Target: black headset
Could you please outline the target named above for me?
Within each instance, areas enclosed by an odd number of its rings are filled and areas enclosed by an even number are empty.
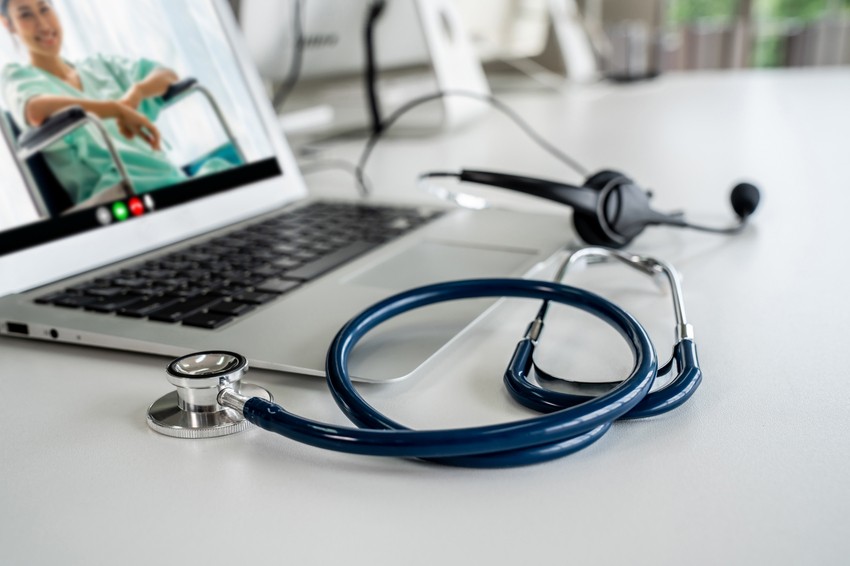
[[[731,193],[731,205],[738,218],[738,224],[727,228],[718,228],[699,225],[686,221],[683,212],[663,213],[652,209],[650,205],[652,193],[643,189],[622,173],[609,170],[600,171],[588,177],[581,187],[543,179],[484,171],[464,170],[458,173],[434,172],[422,174],[421,179],[440,177],[454,177],[461,181],[499,187],[551,200],[574,208],[573,224],[580,238],[588,244],[617,248],[625,247],[649,225],[666,225],[724,234],[734,234],[742,231],[759,204],[760,194],[758,188],[749,183],[741,183],[735,186]]]

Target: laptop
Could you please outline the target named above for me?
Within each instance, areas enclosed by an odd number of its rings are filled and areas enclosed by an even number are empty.
[[[27,41],[4,37],[0,46],[3,67],[0,214],[0,335],[169,356],[212,348],[242,352],[254,367],[319,376],[324,375],[324,357],[332,338],[346,321],[376,301],[403,290],[433,282],[480,277],[523,276],[538,268],[564,244],[569,235],[563,218],[493,209],[475,211],[362,200],[312,201],[256,72],[243,47],[229,5],[220,0],[55,0],[47,5],[53,19],[35,40],[50,48],[61,42],[61,56],[79,72],[81,93],[108,97],[113,82],[170,70],[172,89],[140,103],[136,110],[154,118],[162,141],[155,153],[149,140],[124,138],[112,120],[73,109],[61,111],[36,130],[23,126],[26,99],[40,83],[68,96],[76,94],[19,60]],[[493,300],[475,300],[432,307],[404,315],[376,329],[353,353],[352,374],[362,381],[386,382],[407,377],[495,304]]]

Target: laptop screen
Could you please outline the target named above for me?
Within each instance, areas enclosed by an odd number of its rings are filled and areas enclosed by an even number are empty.
[[[212,1],[191,0],[1,0],[3,28],[0,32],[0,165],[0,256],[78,233],[126,222],[180,204],[282,174],[275,153]]]

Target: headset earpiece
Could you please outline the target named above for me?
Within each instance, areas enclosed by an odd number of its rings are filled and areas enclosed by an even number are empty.
[[[604,171],[590,177],[585,185],[599,191],[595,214],[595,223],[599,228],[595,231],[604,233],[604,239],[598,242],[587,242],[593,244],[598,243],[609,247],[620,248],[628,244],[648,226],[659,225],[684,226],[684,221],[681,213],[668,214],[656,211],[651,206],[651,194],[627,177],[614,171]],[[588,226],[582,227],[587,231]]]
[[[580,238],[587,244],[616,248],[620,248],[628,243],[610,232],[600,219],[600,213],[605,214],[605,210],[600,210],[601,206],[595,214],[587,214],[576,210],[573,214],[573,225]],[[609,170],[604,170],[594,174],[585,181],[584,186],[599,193],[604,191],[609,192],[621,183],[631,183],[630,179],[617,171]],[[607,206],[603,201],[602,206]],[[600,198],[604,197],[600,193]]]
[[[588,215],[574,212],[573,217],[573,225],[576,232],[583,242],[589,245],[608,247],[618,249],[624,245],[615,241],[608,237],[602,229],[597,217],[593,215]]]

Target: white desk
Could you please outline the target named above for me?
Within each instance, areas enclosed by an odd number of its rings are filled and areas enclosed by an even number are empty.
[[[161,358],[7,339],[0,340],[0,370],[5,400],[0,416],[0,564],[242,564],[268,557],[278,564],[846,564],[850,553],[850,383],[845,358],[850,297],[846,289],[850,170],[848,163],[850,71],[671,76],[644,85],[578,87],[563,94],[527,93],[504,96],[527,120],[591,168],[615,166],[656,190],[656,206],[723,224],[729,217],[728,190],[738,179],[752,179],[763,187],[763,205],[751,229],[737,239],[655,228],[633,247],[668,258],[684,273],[688,313],[695,327],[705,380],[695,397],[683,409],[650,421],[617,424],[597,445],[564,460],[522,469],[483,471],[444,468],[407,461],[340,455],[302,446],[257,430],[224,439],[188,441],[165,438],[147,430],[144,414],[149,403],[168,390]],[[368,400],[413,427],[438,427],[518,418],[528,413],[514,406],[500,386],[503,367],[526,322],[524,305],[509,305],[456,343],[422,377],[394,387],[367,389]],[[412,188],[414,175],[429,168],[484,167],[576,180],[563,167],[525,140],[511,124],[494,112],[486,120],[460,132],[427,139],[389,141],[380,146],[368,171],[382,194],[422,199]],[[344,424],[321,381],[254,371],[251,380],[267,386],[291,411]],[[667,345],[673,322],[668,304],[637,278],[602,285]],[[309,177],[320,193],[337,194],[352,187],[344,173],[330,172]],[[569,344],[552,356],[553,363],[585,363]],[[339,154],[355,156],[358,144],[339,147]]]

